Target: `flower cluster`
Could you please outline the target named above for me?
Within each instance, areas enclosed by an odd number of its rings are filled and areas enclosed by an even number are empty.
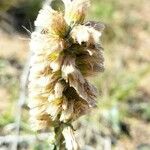
[[[102,49],[100,39],[104,26],[99,23],[91,21],[84,23],[84,19],[86,14],[87,9],[90,5],[89,0],[63,0],[65,7],[65,11],[63,12],[58,11],[54,10],[49,6],[45,5],[40,12],[35,22],[36,30],[32,33],[31,38],[30,47],[33,54],[31,61],[31,65],[29,79],[29,103],[31,119],[34,129],[37,130],[45,129],[56,125],[60,122],[69,123],[75,120],[79,117],[87,112],[90,108],[95,106],[96,91],[95,87],[87,81],[87,77],[88,77],[97,73],[104,70],[103,64],[104,60],[102,54]]]

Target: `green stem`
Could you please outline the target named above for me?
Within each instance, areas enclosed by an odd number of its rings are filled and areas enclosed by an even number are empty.
[[[54,141],[52,145],[53,145],[53,150],[78,150],[80,149],[74,135],[74,131],[73,126],[69,123],[58,122],[60,123],[58,124],[57,125],[54,129],[55,134]]]
[[[63,129],[64,128],[62,123],[60,123],[60,126],[54,128],[55,136],[55,146],[54,150],[65,150],[65,146],[64,137],[62,133]]]

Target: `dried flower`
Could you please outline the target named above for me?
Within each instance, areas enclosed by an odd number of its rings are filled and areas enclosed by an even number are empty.
[[[63,0],[65,6],[65,10],[64,14],[61,12],[53,10],[51,7],[47,5],[40,11],[36,21],[35,22],[36,30],[32,34],[31,38],[30,47],[33,53],[31,61],[31,66],[29,80],[29,103],[31,119],[30,119],[33,123],[35,130],[39,130],[44,129],[51,127],[58,127],[61,123],[69,124],[81,116],[87,113],[91,107],[95,107],[96,103],[95,99],[97,94],[95,87],[87,81],[87,77],[104,70],[103,63],[104,62],[102,50],[100,40],[104,26],[96,22],[88,22],[83,24],[86,13],[86,11],[89,6],[89,0]],[[68,133],[64,131],[64,134],[68,135]]]

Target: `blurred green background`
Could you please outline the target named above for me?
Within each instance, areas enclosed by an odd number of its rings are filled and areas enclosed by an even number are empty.
[[[110,148],[116,150],[150,150],[150,68],[150,0],[128,0],[124,1],[120,0],[93,0],[87,20],[96,20],[104,23],[106,26],[102,39],[104,49],[105,61],[105,72],[91,79],[90,79],[98,89],[99,93],[98,102],[98,107],[91,112],[86,116],[80,118],[74,125],[77,130],[76,133],[83,150],[110,150]],[[0,103],[0,137],[2,137],[15,134],[16,125],[14,124],[17,117],[17,105],[20,92],[20,77],[28,57],[29,49],[28,45],[30,40],[28,29],[31,33],[34,29],[33,23],[43,2],[42,0],[1,0],[0,3]],[[26,104],[22,107],[22,113],[20,126],[21,136],[28,135],[29,140],[21,142],[20,141],[18,149],[45,150],[51,149],[48,144],[49,139],[39,138],[33,141],[32,135],[35,135],[30,127],[28,120],[28,108]],[[0,149],[10,149],[9,143],[3,143],[0,139]]]

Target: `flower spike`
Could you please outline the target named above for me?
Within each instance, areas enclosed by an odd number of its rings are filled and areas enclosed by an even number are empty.
[[[31,65],[29,79],[29,97],[30,119],[35,130],[44,130],[53,127],[56,134],[56,145],[62,148],[63,144],[62,140],[66,139],[66,146],[69,150],[69,144],[72,140],[74,144],[70,148],[70,150],[75,150],[79,149],[74,138],[72,129],[68,126],[66,128],[66,124],[70,124],[81,116],[89,112],[92,108],[96,106],[96,101],[97,91],[95,87],[89,83],[87,77],[92,76],[104,70],[104,64],[103,51],[100,40],[104,26],[103,24],[92,21],[84,23],[87,10],[90,5],[90,0],[62,0],[65,5],[65,11],[63,12],[53,10],[49,5],[45,5],[39,12],[39,14],[35,22],[36,29],[31,36],[30,48],[33,54],[31,61]],[[70,136],[73,139],[69,139]]]

